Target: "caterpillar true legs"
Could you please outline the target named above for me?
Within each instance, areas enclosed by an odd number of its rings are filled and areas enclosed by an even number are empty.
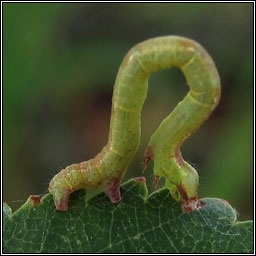
[[[182,204],[184,212],[196,209],[200,206],[197,199],[198,175],[195,169],[181,158],[180,146],[208,117],[218,103],[220,96],[220,79],[214,63],[203,47],[194,41],[183,37],[175,36],[165,36],[147,40],[133,47],[126,55],[119,69],[114,88],[112,103],[112,110],[108,143],[96,157],[88,161],[66,167],[52,179],[49,185],[49,191],[53,196],[57,210],[67,210],[70,193],[81,188],[91,189],[102,186],[113,203],[121,200],[119,190],[120,182],[130,162],[137,150],[140,140],[140,131],[141,127],[140,120],[142,107],[147,95],[148,79],[152,72],[173,67],[179,67],[185,75],[190,91],[186,96],[175,108],[172,112],[161,124],[151,138],[148,147],[144,164],[145,170],[150,160],[154,160],[155,186],[161,177],[166,178],[166,186],[174,198]]]

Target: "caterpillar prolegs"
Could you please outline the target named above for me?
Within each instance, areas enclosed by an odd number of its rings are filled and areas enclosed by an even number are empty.
[[[150,161],[154,160],[155,187],[161,177],[165,177],[165,186],[169,189],[172,196],[181,203],[184,213],[200,208],[200,202],[197,198],[197,191],[199,179],[196,170],[181,157],[180,148],[182,144],[208,117],[218,103],[220,96],[220,79],[215,64],[204,48],[191,39],[177,36],[164,36],[147,40],[134,46],[126,55],[119,69],[115,83],[112,101],[112,109],[109,135],[107,144],[97,156],[91,160],[69,166],[62,170],[50,180],[49,191],[53,196],[57,210],[64,211],[68,209],[69,194],[81,188],[92,189],[101,186],[112,202],[115,203],[121,201],[119,189],[121,180],[137,150],[140,142],[141,123],[140,119],[143,105],[147,95],[148,80],[151,73],[162,69],[174,67],[180,68],[184,74],[190,91],[160,125],[149,141],[144,164],[144,170]]]

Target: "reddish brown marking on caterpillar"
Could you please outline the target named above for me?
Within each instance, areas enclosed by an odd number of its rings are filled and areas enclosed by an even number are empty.
[[[30,198],[33,202],[34,205],[36,205],[40,204],[40,196],[36,195],[31,195]]]
[[[111,184],[107,185],[104,191],[106,194],[110,199],[112,203],[117,203],[121,200],[120,191],[120,183],[121,179],[119,178],[115,178]]]
[[[174,153],[174,155],[175,159],[180,166],[186,166],[186,164],[181,154],[180,149],[180,145],[179,145],[175,148]]]
[[[103,155],[101,154],[96,155],[93,159],[93,163],[96,165],[94,166],[98,166],[99,165],[101,160],[102,160]]]
[[[174,155],[175,159],[179,165],[187,168],[191,170],[191,168],[184,160],[181,153],[180,148],[180,146],[184,143],[182,142],[175,148],[174,153]]]
[[[181,208],[182,206],[183,213],[190,213],[192,211],[199,210],[206,205],[205,204],[203,201],[199,200],[196,198],[190,198],[190,199],[186,201],[182,201],[181,204]]]
[[[129,51],[124,58],[122,62],[123,67],[124,66],[128,66],[127,65],[129,61],[131,56],[133,56],[133,53],[130,51]]]
[[[154,156],[154,150],[153,146],[149,146],[147,149],[145,156],[144,163],[144,170],[146,170],[150,161],[153,160]]]
[[[183,211],[183,213],[189,213],[189,212],[201,209],[205,204],[204,202],[198,199],[197,195],[191,198],[188,198],[187,194],[183,187],[182,186],[178,186],[178,189],[182,197],[182,199],[180,201],[181,206]]]
[[[133,179],[139,182],[146,182],[146,178],[142,176],[140,177],[136,177]]]
[[[181,46],[187,48],[191,47],[195,48],[195,43],[192,41],[181,41],[180,44]]]
[[[198,200],[198,207],[202,208],[202,207],[206,205],[206,203],[201,200]]]
[[[154,178],[154,189],[156,190],[158,187],[158,185],[160,178],[159,176],[155,175]]]
[[[180,195],[181,195],[183,200],[187,201],[188,199],[187,193],[186,192],[184,188],[182,188],[184,187],[180,185],[179,187],[178,185],[178,189],[180,193]]]
[[[70,190],[66,190],[64,194],[60,203],[61,204],[55,204],[57,210],[62,211],[67,211],[68,207],[68,204],[70,195],[73,191]]]
[[[79,166],[80,170],[84,170],[87,169],[86,161],[82,162],[79,164]]]

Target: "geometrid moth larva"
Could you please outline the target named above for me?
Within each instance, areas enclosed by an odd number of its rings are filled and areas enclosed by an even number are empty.
[[[120,201],[120,182],[131,160],[134,156],[140,143],[141,121],[140,121],[143,104],[147,95],[148,80],[151,73],[159,70],[174,67],[180,68],[184,74],[190,90],[183,100],[178,104],[172,112],[160,125],[151,138],[148,146],[144,163],[145,170],[150,160],[154,160],[154,173],[156,187],[159,178],[164,177],[166,182],[165,186],[169,189],[172,196],[181,203],[184,212],[199,209],[202,204],[197,198],[197,190],[199,179],[196,170],[181,157],[180,148],[182,144],[208,117],[218,103],[220,96],[220,79],[214,63],[203,47],[193,40],[177,36],[164,36],[147,40],[138,44],[127,53],[119,69],[115,83],[112,101],[112,109],[109,136],[107,144],[97,156],[93,159],[66,167],[53,177],[49,185],[49,191],[53,196],[57,210],[63,211],[67,210],[70,193],[81,188],[92,189],[101,186],[114,204]]]

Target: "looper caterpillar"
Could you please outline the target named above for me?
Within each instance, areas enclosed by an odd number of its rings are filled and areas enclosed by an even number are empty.
[[[208,117],[218,103],[220,96],[220,79],[214,63],[203,47],[193,40],[177,36],[164,36],[147,40],[134,46],[126,55],[119,69],[115,83],[112,101],[112,110],[109,135],[108,141],[100,153],[90,160],[69,166],[62,170],[50,180],[49,191],[53,196],[57,210],[63,211],[67,210],[70,193],[81,188],[91,189],[101,186],[112,202],[116,203],[120,201],[120,182],[130,162],[137,150],[140,140],[141,125],[140,120],[142,107],[147,95],[148,79],[151,73],[163,69],[174,67],[180,68],[184,74],[190,89],[189,93],[184,98],[161,124],[151,138],[149,142],[144,163],[145,170],[150,160],[154,160],[155,185],[157,185],[159,178],[164,177],[166,181],[166,186],[174,198],[181,203],[184,213],[200,208],[200,203],[197,197],[197,190],[199,179],[196,170],[181,157],[180,146]]]

